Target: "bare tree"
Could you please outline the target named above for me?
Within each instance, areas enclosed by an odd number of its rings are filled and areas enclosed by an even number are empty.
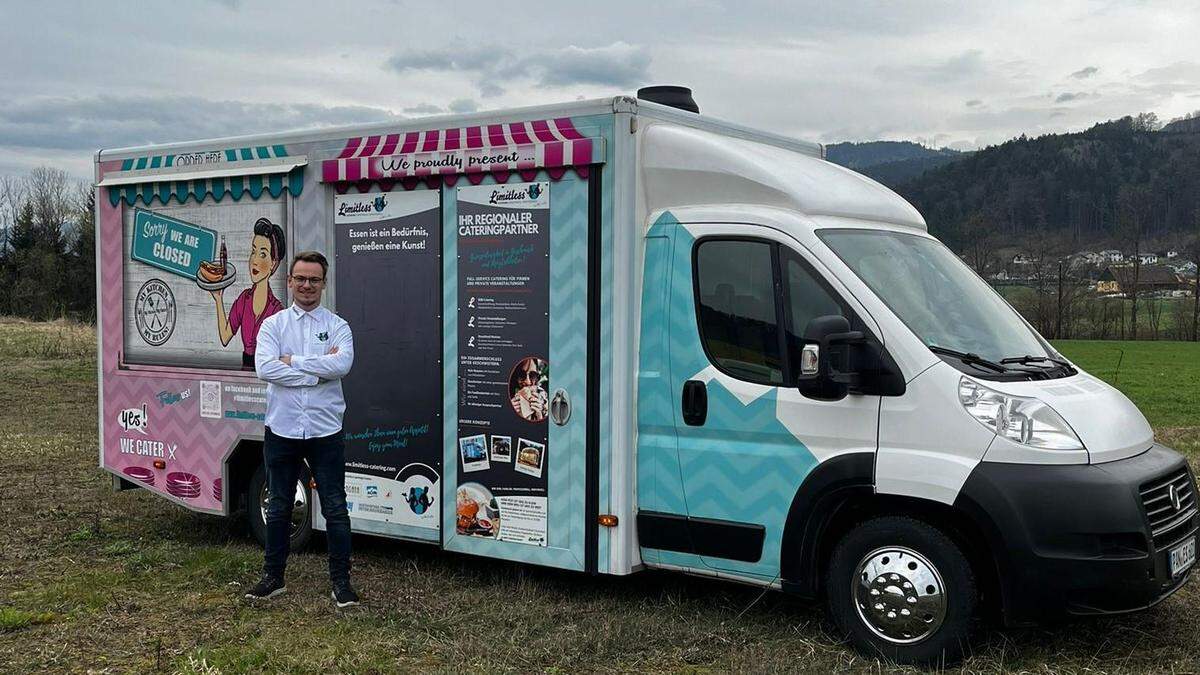
[[[1152,213],[1152,198],[1149,190],[1142,186],[1126,185],[1121,187],[1118,197],[1118,227],[1120,240],[1133,252],[1132,267],[1124,278],[1129,282],[1122,290],[1131,301],[1130,339],[1136,340],[1138,336],[1138,302],[1141,271],[1141,253]]]
[[[15,225],[21,208],[25,200],[26,190],[25,181],[17,176],[0,176],[0,256],[8,250],[12,229]]]
[[[963,228],[966,241],[965,254],[968,264],[981,276],[986,277],[995,267],[997,260],[993,250],[996,242],[993,222],[981,212],[975,212],[967,220]]]

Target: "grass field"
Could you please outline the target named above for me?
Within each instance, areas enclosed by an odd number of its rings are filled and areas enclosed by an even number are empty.
[[[336,612],[329,601],[322,550],[296,555],[289,569],[289,593],[270,605],[254,607],[240,599],[246,583],[255,580],[262,556],[240,522],[193,514],[143,491],[115,493],[96,465],[94,338],[88,327],[0,321],[0,483],[0,673],[44,671],[138,672],[535,671],[754,671],[877,672],[891,667],[855,654],[835,641],[819,606],[741,586],[654,572],[623,578],[601,578],[505,564],[400,543],[356,537],[355,578],[367,602],[359,611]],[[985,631],[962,669],[968,672],[1196,672],[1200,667],[1200,582],[1196,581],[1152,612],[1043,630]],[[1163,343],[1063,343],[1062,351],[1098,376],[1117,383],[1146,413],[1162,439],[1200,459],[1200,345]]]

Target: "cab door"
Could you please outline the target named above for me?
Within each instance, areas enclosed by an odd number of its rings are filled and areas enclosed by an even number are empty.
[[[880,398],[853,394],[836,401],[816,400],[802,396],[795,386],[801,335],[810,319],[831,313],[847,316],[854,326],[880,333],[865,314],[797,241],[772,228],[748,225],[676,225],[675,252],[671,282],[691,286],[674,296],[692,301],[671,303],[670,370],[673,385],[678,464],[691,544],[704,566],[748,576],[772,579],[778,574],[783,530],[793,498],[806,477],[820,463],[843,453],[876,451]]]

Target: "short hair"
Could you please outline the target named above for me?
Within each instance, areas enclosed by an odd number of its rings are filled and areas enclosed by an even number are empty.
[[[322,268],[322,272],[323,276],[327,274],[328,264],[326,257],[318,251],[303,251],[296,254],[292,261],[289,271],[289,276],[294,271],[294,267],[297,262],[302,262],[318,263]]]
[[[253,234],[256,236],[262,236],[270,241],[271,251],[271,257],[273,262],[277,263],[286,257],[286,242],[284,233],[281,227],[266,218],[260,218],[254,223]]]

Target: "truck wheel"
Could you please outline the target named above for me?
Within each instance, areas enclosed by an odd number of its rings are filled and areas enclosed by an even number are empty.
[[[304,468],[296,485],[293,505],[290,550],[294,552],[302,550],[308,546],[313,536],[311,513],[311,495],[308,485],[308,472]],[[260,463],[248,484],[246,513],[249,527],[255,538],[261,546],[266,547],[266,514],[268,495],[265,466]]]
[[[880,517],[860,524],[844,536],[833,552],[824,584],[830,613],[841,632],[860,652],[872,656],[881,656],[901,664],[946,665],[959,661],[968,645],[978,598],[974,573],[962,549],[940,530],[924,522],[909,517]]]

